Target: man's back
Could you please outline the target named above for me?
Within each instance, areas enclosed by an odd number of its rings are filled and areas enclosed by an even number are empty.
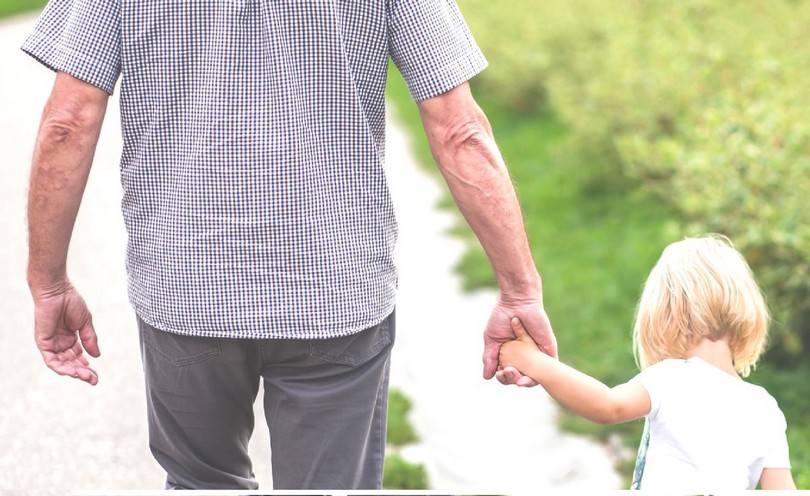
[[[161,330],[201,336],[319,338],[351,334],[378,323],[393,310],[397,276],[392,254],[396,236],[396,221],[384,174],[384,93],[389,54],[399,61],[416,96],[455,86],[485,66],[482,57],[469,55],[471,40],[459,14],[452,9],[400,8],[395,2],[267,1],[250,0],[229,2],[121,0],[102,4],[87,1],[55,2],[41,20],[37,32],[60,32],[63,39],[81,39],[93,25],[92,52],[102,54],[77,65],[78,76],[112,93],[119,68],[124,146],[121,165],[124,216],[129,236],[127,263],[131,300],[139,316]],[[44,61],[59,60],[61,47],[49,37],[32,37],[24,48]],[[445,36],[448,25],[455,35]]]

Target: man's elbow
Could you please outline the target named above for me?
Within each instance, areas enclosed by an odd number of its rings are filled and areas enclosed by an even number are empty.
[[[492,138],[489,133],[487,124],[481,120],[486,118],[482,116],[470,116],[448,124],[444,133],[444,143],[445,147],[457,153],[468,151],[479,153],[489,152],[492,145]]]
[[[78,144],[88,140],[94,140],[100,131],[106,109],[108,94],[102,90],[65,74],[59,73],[52,92],[43,111],[40,128],[40,141],[46,144],[62,145],[74,143]]]
[[[445,173],[461,176],[477,175],[483,173],[487,175],[494,173],[503,173],[500,166],[501,162],[497,148],[486,124],[474,116],[470,116],[446,124],[438,135],[438,141],[433,151],[439,166]]]
[[[44,152],[64,150],[81,150],[94,147],[100,133],[105,110],[105,106],[79,99],[50,99],[43,112],[37,141],[39,149]]]
[[[40,141],[44,144],[62,145],[79,141],[88,136],[94,134],[93,119],[89,112],[73,105],[60,105],[51,103],[46,108],[43,114],[40,132]]]

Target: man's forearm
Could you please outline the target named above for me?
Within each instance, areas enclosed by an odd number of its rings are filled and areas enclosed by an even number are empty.
[[[68,76],[60,74],[43,113],[32,161],[28,198],[28,222],[29,244],[28,281],[32,291],[41,292],[59,291],[66,280],[65,268],[68,248],[73,227],[90,170],[106,107],[106,94]]]
[[[541,284],[529,247],[522,215],[510,177],[493,137],[486,117],[475,104],[467,100],[468,90],[464,89],[463,106],[456,116],[448,109],[421,107],[423,118],[434,155],[456,203],[479,240],[491,263],[503,296],[508,299],[514,295],[540,294]]]
[[[492,137],[480,131],[470,130],[471,135],[465,142],[442,158],[444,164],[441,169],[457,205],[479,240],[490,261],[500,288],[504,295],[533,293],[540,290],[540,280],[530,252],[521,211],[511,181]]]

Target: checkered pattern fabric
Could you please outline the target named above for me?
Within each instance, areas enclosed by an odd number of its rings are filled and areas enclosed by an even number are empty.
[[[63,71],[111,93],[119,78],[124,147],[121,160],[122,208],[129,236],[127,259],[130,298],[138,316],[154,327],[179,334],[251,338],[323,338],[350,334],[377,324],[393,310],[397,278],[392,253],[398,230],[384,172],[384,93],[388,60],[393,58],[417,101],[438,95],[469,79],[487,65],[453,0],[51,0],[22,49],[54,70]]]

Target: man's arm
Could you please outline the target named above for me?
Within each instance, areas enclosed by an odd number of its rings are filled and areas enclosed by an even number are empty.
[[[541,280],[531,254],[518,201],[506,167],[494,140],[488,120],[473,98],[468,83],[464,84],[446,93],[419,103],[420,115],[435,159],[461,212],[478,238],[492,265],[500,290],[500,297],[485,330],[484,377],[489,379],[495,375],[500,344],[515,337],[509,323],[511,318],[519,317],[539,347],[553,357],[557,354],[556,340],[543,307]]]
[[[630,382],[611,388],[596,379],[544,354],[537,349],[518,319],[512,319],[512,327],[518,339],[502,344],[499,359],[502,365],[515,367],[541,385],[552,397],[574,413],[594,422],[605,424],[619,423],[637,419],[650,413],[651,403],[648,392],[640,383]]]
[[[91,316],[82,298],[69,281],[66,270],[67,253],[73,228],[89,173],[106,110],[108,93],[64,73],[58,73],[50,96],[43,112],[33,155],[28,196],[28,217],[29,255],[27,277],[35,307],[35,340],[47,366],[59,374],[75,377],[94,385],[98,379],[85,356],[84,351],[95,357],[100,356]]]

